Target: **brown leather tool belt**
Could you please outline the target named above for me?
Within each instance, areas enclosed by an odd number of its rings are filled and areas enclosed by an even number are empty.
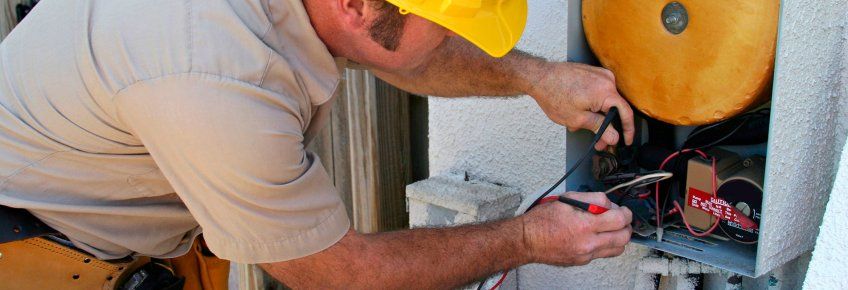
[[[62,239],[61,234],[44,224],[25,210],[11,208],[0,205],[0,290],[23,289],[102,289],[107,290],[116,289],[137,269],[151,260],[145,257],[106,261],[100,260],[89,254],[75,248],[68,242]]]

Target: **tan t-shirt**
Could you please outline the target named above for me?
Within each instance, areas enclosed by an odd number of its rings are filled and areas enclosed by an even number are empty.
[[[323,250],[338,241],[350,226],[343,206],[317,156],[304,150],[307,135],[326,119],[327,105],[335,94],[340,77],[336,63],[316,34],[300,0],[43,0],[0,46],[0,204],[27,209],[69,237],[75,245],[106,259],[136,254],[170,258],[185,253],[194,237],[202,231],[211,250],[222,258],[245,263],[273,262],[298,258]]]

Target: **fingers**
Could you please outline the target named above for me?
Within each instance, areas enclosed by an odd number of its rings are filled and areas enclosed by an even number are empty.
[[[613,146],[618,143],[619,138],[619,134],[617,130],[610,125],[605,131],[602,137],[599,141],[595,146],[595,150],[600,151],[604,150],[607,146]]]
[[[602,111],[608,112],[610,108],[615,107],[618,109],[620,120],[621,118],[623,132],[625,141],[625,144],[630,145],[633,143],[634,135],[635,134],[634,115],[632,109],[622,96],[615,92],[614,95],[606,98],[602,107]]]
[[[570,129],[577,129],[571,127],[575,127],[589,130],[595,133],[599,130],[603,122],[604,116],[600,114],[586,111],[581,112],[577,120],[579,121],[573,126],[569,126]]]
[[[579,120],[582,120],[578,125],[579,128],[587,129],[597,134],[603,124],[605,117],[605,115],[589,112],[582,112]],[[600,141],[595,146],[596,150],[600,151],[608,146],[617,144],[619,139],[619,132],[611,125],[605,129]]]
[[[615,257],[620,255],[625,251],[625,247],[621,245],[621,247],[612,248],[608,248],[600,250],[594,255],[592,255],[596,258],[604,258]]]
[[[632,213],[625,207],[620,207],[622,208],[611,209],[604,213],[597,216],[597,217],[594,221],[593,227],[597,233],[616,231],[629,227],[632,219]]]
[[[598,247],[593,253],[593,257],[598,258],[614,257],[622,254],[625,249],[625,247],[630,241],[632,230],[628,225],[626,228],[615,231],[600,233],[596,235],[596,239]]]
[[[632,233],[632,228],[628,225],[627,227],[614,231],[610,231],[597,234],[597,238],[600,243],[599,247],[604,249],[613,248],[623,247],[629,243]]]

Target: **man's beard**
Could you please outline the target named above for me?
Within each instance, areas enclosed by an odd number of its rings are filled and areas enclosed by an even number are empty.
[[[401,39],[406,18],[403,14],[399,13],[398,7],[388,2],[383,2],[383,6],[378,9],[380,15],[374,20],[369,28],[369,33],[371,38],[387,50],[394,51],[398,48]]]

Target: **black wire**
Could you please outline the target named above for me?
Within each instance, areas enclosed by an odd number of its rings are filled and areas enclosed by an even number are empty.
[[[738,121],[742,124],[748,123],[747,122],[756,115],[763,115],[768,116],[770,113],[770,108],[764,108],[759,110],[742,114],[731,119],[729,119],[697,129],[689,133],[683,144],[688,144],[694,137],[707,131],[723,125],[725,125],[733,121]],[[727,135],[728,139],[733,133]],[[725,137],[722,141],[727,139]]]
[[[489,278],[487,277],[485,278],[481,281],[478,284],[478,288],[477,286],[476,290],[480,290],[484,289],[482,288],[484,284]]]
[[[730,133],[719,139],[713,142],[706,145],[700,146],[692,149],[692,151],[711,147],[722,142],[727,139],[731,137],[743,127],[750,118],[750,116],[740,122]]]
[[[601,138],[606,130],[614,119],[618,116],[618,111],[616,107],[612,107],[607,113],[602,124],[595,135],[594,135],[591,143],[589,149],[580,159],[577,163],[572,166],[556,183],[547,190],[531,204],[525,212],[526,213],[537,205],[538,205],[539,201],[546,197],[573,173],[587,158],[595,153],[595,149],[594,148]],[[477,290],[481,290],[484,284],[489,278],[485,278],[477,285]]]
[[[618,111],[616,107],[612,107],[606,115],[602,124],[594,136],[588,150],[584,154],[578,161],[578,162],[571,167],[562,177],[532,203],[525,212],[525,213],[535,207],[541,200],[547,196],[563,182],[587,159],[595,153],[595,146],[601,138],[606,130],[614,119],[618,116]]]

